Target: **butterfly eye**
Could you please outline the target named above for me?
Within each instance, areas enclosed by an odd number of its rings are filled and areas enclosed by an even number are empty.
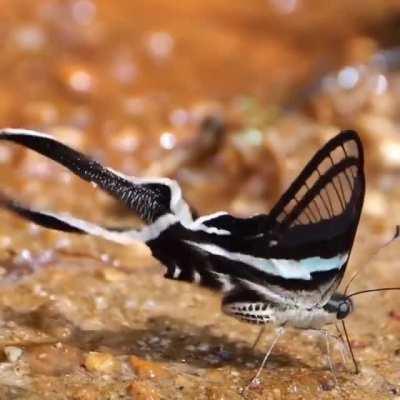
[[[339,303],[337,310],[337,319],[341,320],[347,317],[351,310],[351,305],[350,303],[347,299]]]

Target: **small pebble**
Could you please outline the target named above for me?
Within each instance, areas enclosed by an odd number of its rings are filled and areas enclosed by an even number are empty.
[[[15,363],[22,356],[23,352],[24,351],[20,348],[13,346],[7,346],[4,348],[4,352],[8,361],[12,363]]]
[[[84,364],[87,370],[91,372],[97,372],[110,374],[119,370],[120,365],[119,362],[112,354],[108,353],[94,352],[90,352],[85,356]]]
[[[200,343],[198,347],[198,350],[201,352],[206,352],[210,351],[210,345],[207,343]]]
[[[136,356],[132,356],[128,359],[135,373],[141,378],[150,378],[163,379],[170,378],[171,376],[168,370],[158,363],[146,360]]]
[[[335,387],[335,383],[334,380],[329,380],[329,379],[327,380],[323,380],[325,381],[321,382],[321,389],[324,391],[330,391]]]

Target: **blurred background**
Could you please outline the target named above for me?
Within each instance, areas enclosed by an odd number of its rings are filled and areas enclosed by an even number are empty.
[[[358,241],[362,253],[381,245],[400,221],[400,7],[398,0],[337,0],[329,3],[316,0],[259,0],[236,2],[224,0],[146,1],[66,0],[0,0],[0,125],[36,129],[50,133],[66,143],[127,174],[139,176],[168,176],[179,181],[189,202],[201,213],[227,210],[241,216],[267,211],[318,147],[341,129],[357,129],[363,139],[367,154],[368,191]],[[2,275],[5,286],[0,296],[3,314],[19,322],[3,331],[3,342],[18,345],[19,328],[36,343],[43,336],[55,341],[73,337],[77,325],[82,330],[136,328],[128,311],[134,308],[136,317],[145,321],[150,313],[170,313],[169,288],[178,288],[173,296],[185,296],[185,285],[159,281],[141,290],[128,278],[132,268],[153,267],[160,270],[143,247],[126,249],[90,238],[81,238],[44,230],[1,211],[0,248],[3,259]],[[63,211],[102,223],[130,224],[136,220],[122,207],[55,164],[16,146],[0,145],[0,187],[26,203],[43,209]],[[358,286],[385,286],[398,274],[398,266],[389,263],[398,257],[398,248],[388,253],[385,268],[374,270],[359,280]],[[62,263],[55,255],[54,250],[89,254],[104,264],[81,260],[77,269],[57,269]],[[127,339],[111,350],[101,341],[101,351],[128,354],[141,351],[140,345],[132,350]],[[131,295],[133,288],[155,303],[145,308],[144,316],[132,304],[148,304]],[[126,265],[127,275],[95,275],[105,264],[113,270]],[[355,330],[359,336],[377,322],[366,314]],[[382,308],[382,321],[400,320],[399,312]],[[196,319],[204,326],[212,308],[219,319],[217,302],[201,317],[197,309]],[[77,340],[73,344],[79,354],[98,348]],[[182,311],[175,309],[173,315],[185,315],[190,297],[184,297]],[[38,313],[30,325],[19,313]],[[165,297],[153,298],[163,284]],[[399,345],[394,339],[382,351]],[[42,322],[51,314],[55,325]],[[34,363],[32,374],[44,372]],[[158,357],[168,363],[169,358],[161,351]],[[68,373],[75,371],[73,362],[66,367]],[[237,324],[231,331],[247,332]],[[117,294],[113,285],[126,285]],[[383,388],[370,388],[373,397]],[[63,319],[54,318],[54,307]],[[211,301],[208,294],[203,299],[205,305]],[[67,356],[56,353],[55,360]],[[395,361],[387,355],[387,365]],[[26,355],[35,348],[25,347]],[[104,302],[99,307],[99,292]],[[154,304],[163,304],[162,312]]]
[[[158,0],[138,2],[115,2],[86,0],[66,1],[45,0],[37,2],[20,1],[4,2],[1,7],[0,114],[1,125],[39,129],[53,134],[104,162],[133,175],[168,175],[177,178],[185,188],[188,197],[200,211],[207,212],[228,208],[240,214],[266,210],[287,185],[287,177],[297,172],[305,159],[312,153],[305,140],[319,145],[342,128],[358,128],[367,142],[381,141],[382,137],[395,141],[385,156],[385,163],[400,163],[400,145],[397,141],[396,124],[399,83],[397,74],[400,66],[400,8],[397,1],[338,1],[331,5],[309,0],[268,0],[228,4],[222,0],[173,2]],[[54,179],[50,165],[34,158],[35,165],[25,165],[27,172],[42,180]],[[7,165],[15,155],[2,148],[1,162]],[[374,154],[368,160],[380,162],[381,154]],[[21,164],[30,161],[18,159]]]
[[[3,2],[1,9],[0,108],[0,125],[39,129],[51,133],[109,165],[134,175],[166,175],[174,177],[183,185],[190,201],[203,213],[225,208],[243,215],[266,210],[313,151],[307,144],[318,146],[342,128],[356,128],[375,151],[368,162],[397,168],[400,161],[400,147],[396,130],[398,103],[400,50],[396,47],[400,39],[400,8],[397,1],[338,1],[331,5],[311,0],[268,0],[228,4],[222,0],[176,2],[157,0],[138,2],[115,2],[86,0],[66,1],[45,0],[37,2],[19,1]],[[7,166],[11,161],[30,176],[24,194],[36,197],[37,181],[62,180],[73,191],[77,181],[68,181],[63,171],[33,156],[34,165],[30,164],[31,155],[2,147],[0,161]],[[75,203],[74,197],[61,194],[61,206],[67,202]],[[86,201],[80,191],[79,208]],[[24,179],[20,172],[11,179]],[[382,145],[385,154],[378,154]]]

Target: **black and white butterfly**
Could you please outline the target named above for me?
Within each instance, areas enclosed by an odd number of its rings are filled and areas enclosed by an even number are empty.
[[[222,308],[224,312],[243,321],[259,324],[272,323],[280,327],[287,326],[303,329],[317,329],[344,319],[353,309],[353,300],[337,291],[350,256],[364,200],[365,186],[363,146],[355,131],[343,131],[324,145],[314,156],[268,214],[261,214],[246,218],[237,218],[224,211],[196,218],[184,199],[178,183],[168,178],[145,179],[129,177],[104,166],[43,133],[19,129],[5,129],[0,132],[0,140],[10,141],[25,146],[61,164],[84,180],[91,182],[123,203],[147,224],[141,229],[111,229],[69,216],[29,209],[3,195],[1,204],[26,219],[48,228],[79,234],[88,234],[126,245],[141,241],[147,244],[155,257],[166,267],[165,278],[191,282],[223,292]]]

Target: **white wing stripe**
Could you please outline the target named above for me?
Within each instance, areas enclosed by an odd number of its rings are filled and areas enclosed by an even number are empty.
[[[336,269],[341,269],[347,260],[348,254],[340,254],[334,257],[330,258],[311,257],[300,260],[282,259],[265,259],[241,253],[230,252],[214,244],[198,243],[191,241],[185,241],[189,244],[202,250],[215,255],[221,256],[234,261],[242,262],[251,266],[258,270],[277,276],[288,279],[294,279],[311,280],[311,273],[335,270]]]
[[[135,244],[139,241],[146,242],[155,239],[165,230],[172,225],[177,222],[176,216],[172,214],[166,214],[159,218],[152,224],[146,226],[139,230],[132,230],[120,232],[109,230],[93,223],[64,214],[59,214],[48,212],[41,212],[42,215],[47,215],[64,222],[71,226],[81,230],[92,235],[104,238],[104,239],[124,245],[130,245]]]

